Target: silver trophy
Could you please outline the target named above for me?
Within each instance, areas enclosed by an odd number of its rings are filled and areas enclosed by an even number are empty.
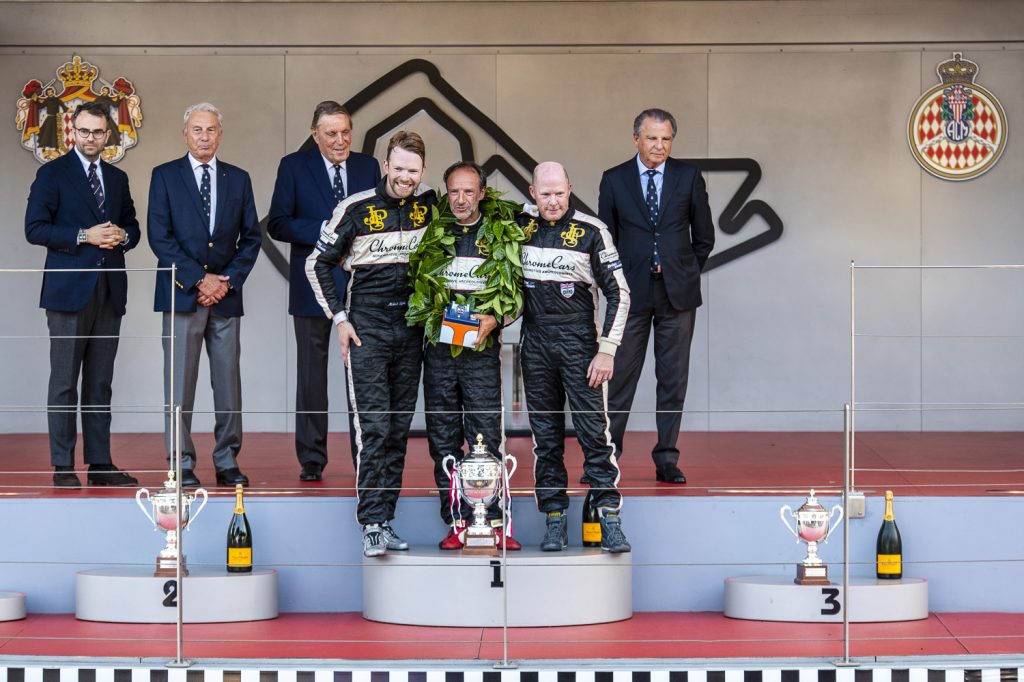
[[[506,481],[511,478],[517,467],[516,459],[509,453],[501,460],[491,455],[483,441],[483,436],[479,433],[469,455],[460,461],[452,454],[445,457],[442,464],[460,497],[473,506],[473,522],[466,530],[462,550],[464,554],[498,555],[495,529],[487,520],[487,508],[503,494]]]
[[[797,565],[797,574],[794,582],[803,585],[813,585],[830,584],[827,565],[822,562],[817,552],[818,542],[825,542],[843,519],[843,508],[836,504],[829,513],[818,501],[812,489],[808,498],[800,508],[793,512],[789,505],[784,505],[780,510],[780,517],[786,526],[796,537],[798,542],[806,542],[808,547],[807,554],[803,562]],[[795,529],[786,518],[787,511],[795,521]],[[839,517],[830,525],[831,519],[837,512]]]
[[[178,538],[179,530],[178,525],[177,492],[174,472],[170,471],[163,489],[151,495],[146,487],[137,490],[136,501],[141,510],[154,525],[154,530],[163,530],[166,534],[166,544],[157,556],[155,576],[175,576],[179,547]],[[208,496],[206,490],[198,487],[194,494],[182,493],[181,525],[182,529],[188,529],[190,521],[199,515],[207,502]],[[200,495],[203,500],[193,516],[190,512],[193,503]],[[183,554],[181,558],[182,567],[181,572],[182,576],[188,575],[185,565],[185,558]],[[147,499],[152,507],[152,515],[142,501],[143,496]]]

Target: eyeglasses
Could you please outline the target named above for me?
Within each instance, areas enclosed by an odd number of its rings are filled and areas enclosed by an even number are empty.
[[[76,132],[84,139],[87,139],[91,137],[96,138],[102,138],[105,133],[107,133],[107,129],[97,129],[91,130],[80,128],[75,128]]]

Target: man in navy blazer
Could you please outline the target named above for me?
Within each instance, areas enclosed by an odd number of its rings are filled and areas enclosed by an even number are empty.
[[[310,131],[317,146],[287,155],[280,162],[268,220],[268,232],[275,240],[290,243],[289,312],[293,317],[297,359],[295,448],[301,466],[300,481],[320,481],[327,462],[328,400],[328,362],[332,321],[325,317],[313,294],[305,269],[305,262],[338,203],[348,195],[374,188],[381,178],[379,163],[370,156],[351,151],[352,133],[351,117],[343,106],[333,101],[323,101],[315,107]],[[347,273],[339,265],[333,272],[338,292],[347,290]],[[354,430],[350,413],[351,452],[355,455]]]
[[[83,103],[74,113],[74,150],[40,167],[31,188],[25,218],[25,231],[28,242],[48,248],[39,307],[45,308],[50,338],[50,374],[48,390],[48,426],[54,486],[79,488],[81,483],[74,471],[79,374],[82,382],[81,392],[84,460],[89,465],[88,484],[134,486],[138,480],[118,470],[111,462],[110,441],[112,378],[121,321],[126,309],[127,279],[124,271],[110,271],[125,268],[124,253],[138,244],[141,235],[126,173],[99,159],[108,137],[107,108],[98,103]],[[58,274],[52,270],[80,270]]]
[[[714,246],[715,233],[704,180],[696,166],[669,157],[677,128],[676,120],[668,111],[648,108],[636,117],[633,130],[637,156],[603,173],[599,193],[599,218],[607,225],[615,241],[631,294],[631,305],[609,388],[609,408],[612,438],[620,458],[627,421],[646,354],[652,323],[654,330],[654,344],[658,441],[652,451],[658,481],[683,485],[687,480],[678,466],[679,452],[677,446],[688,379],[689,358],[696,308],[701,305],[700,274]]]
[[[177,267],[174,282],[169,271],[157,272],[155,310],[163,313],[165,395],[169,404],[181,407],[183,415],[180,447],[183,485],[200,485],[195,473],[196,455],[190,431],[200,357],[204,343],[208,354],[215,409],[215,442],[213,457],[218,485],[248,484],[248,478],[238,469],[237,458],[242,442],[239,321],[243,313],[243,287],[259,253],[261,237],[249,173],[215,158],[223,131],[221,113],[210,103],[198,103],[185,110],[183,136],[189,152],[183,157],[154,168],[151,180],[147,224],[148,240],[161,268]],[[165,423],[168,460],[172,461],[173,422],[168,414]],[[175,341],[172,361],[169,337],[173,333]]]

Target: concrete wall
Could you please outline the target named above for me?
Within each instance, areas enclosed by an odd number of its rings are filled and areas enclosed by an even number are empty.
[[[29,78],[47,80],[74,52],[98,67],[104,79],[124,75],[137,86],[145,118],[138,144],[119,165],[129,174],[137,207],[145,216],[150,168],[185,151],[179,134],[184,106],[209,99],[224,110],[226,132],[219,156],[250,171],[261,216],[267,213],[278,159],[304,143],[312,107],[322,99],[348,100],[409,59],[428,60],[464,103],[447,96],[423,72],[413,73],[366,103],[355,115],[357,148],[369,129],[418,97],[426,97],[468,134],[478,161],[497,155],[509,160],[511,176],[529,174],[529,162],[556,158],[568,166],[579,200],[596,208],[599,174],[633,154],[630,124],[639,109],[658,105],[674,112],[682,124],[673,155],[688,158],[751,158],[764,173],[749,199],[767,202],[785,226],[780,239],[704,275],[684,429],[840,429],[842,404],[850,399],[850,262],[892,265],[1024,263],[1024,161],[1014,136],[1024,128],[1024,14],[1016,2],[495,2],[289,3],[9,3],[0,5],[0,90],[13,102]],[[1024,391],[1023,315],[1024,271],[926,270],[857,271],[858,428],[1019,430]],[[999,97],[1008,115],[1009,146],[997,166],[979,179],[958,183],[939,180],[919,169],[908,148],[905,131],[912,104],[937,82],[934,67],[956,49],[981,65],[978,82]],[[245,426],[248,431],[283,431],[292,427],[294,352],[285,281],[264,253],[247,283],[242,354]],[[43,431],[47,360],[44,315],[37,307],[38,274],[0,273],[6,295],[0,303],[0,432]],[[131,274],[129,305],[115,379],[115,431],[161,430],[159,316],[152,312],[152,273]],[[0,144],[0,216],[8,227],[0,268],[41,267],[43,252],[25,242],[21,227],[27,190],[37,168],[9,120]],[[457,139],[422,111],[403,123],[428,138],[428,180],[437,186],[443,168],[460,156]],[[706,176],[716,221],[744,179],[743,172],[710,172]],[[653,428],[653,369],[643,378],[631,429]],[[757,216],[733,236],[719,231],[719,253],[768,229]],[[129,254],[129,267],[152,267],[156,261],[144,243]],[[332,382],[332,408],[343,408],[340,381]],[[209,391],[200,389],[197,410],[211,410]],[[379,153],[390,129],[365,143]],[[514,177],[498,177],[497,184],[516,195]],[[210,430],[213,419],[200,415],[195,430]],[[345,429],[343,415],[335,414],[331,428]],[[503,144],[487,121],[509,137]]]

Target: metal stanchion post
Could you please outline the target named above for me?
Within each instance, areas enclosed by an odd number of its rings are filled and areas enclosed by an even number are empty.
[[[502,458],[502,475],[505,480],[500,500],[503,527],[502,528],[503,537],[500,569],[502,582],[502,605],[503,609],[502,630],[503,649],[502,660],[494,663],[493,668],[498,669],[515,669],[519,667],[516,663],[509,661],[508,654],[508,600],[507,547],[509,527],[509,513],[508,506],[511,495],[509,488],[509,480],[505,461]],[[500,457],[504,458],[504,453],[498,453]]]
[[[843,635],[843,658],[832,662],[836,667],[856,667],[860,664],[850,659],[850,645],[849,624],[850,602],[849,577],[850,566],[849,555],[849,497],[851,478],[851,405],[847,404],[844,407],[844,435],[845,439],[844,460],[843,508],[844,512],[843,537],[843,587],[842,591]]]

